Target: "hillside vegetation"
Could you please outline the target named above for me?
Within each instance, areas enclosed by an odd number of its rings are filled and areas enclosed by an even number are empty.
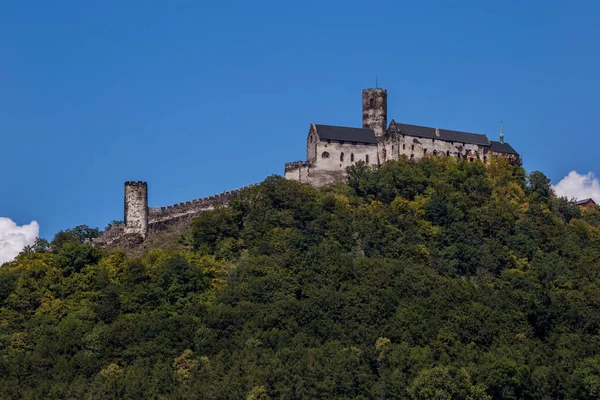
[[[430,158],[414,163],[402,159],[375,170],[360,164],[349,169],[348,184],[318,189],[274,176],[230,202],[230,206],[200,215],[182,241],[185,251],[152,250],[140,258],[126,258],[124,251],[104,252],[81,242],[91,231],[80,229],[59,233],[49,245],[40,242],[0,269],[0,398],[49,399],[360,399],[383,398],[434,399],[595,399],[600,397],[600,214],[597,210],[583,211],[553,194],[547,178],[540,171],[527,175],[523,169],[495,159],[489,164]]]

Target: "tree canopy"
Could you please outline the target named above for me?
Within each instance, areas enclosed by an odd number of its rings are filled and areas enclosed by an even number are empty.
[[[553,194],[548,178],[540,172],[529,173],[498,158],[488,164],[450,159],[426,158],[416,163],[403,159],[374,168],[360,163],[348,169],[348,183],[318,189],[274,176],[238,196],[228,206],[198,215],[185,239],[187,251],[151,250],[141,258],[128,258],[123,251],[105,252],[84,242],[98,231],[82,226],[58,234],[51,243],[37,243],[0,268],[0,398],[89,399],[153,398],[158,399],[310,399],[314,398],[349,399],[394,398],[423,399],[596,399],[600,397],[600,212],[582,209]]]

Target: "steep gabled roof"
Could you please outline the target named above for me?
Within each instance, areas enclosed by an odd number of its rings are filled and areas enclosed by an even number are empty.
[[[398,123],[392,120],[390,124],[395,126],[400,133],[411,136],[448,141],[472,144],[484,146],[490,146],[490,142],[485,134],[477,134],[457,131],[444,129],[438,129],[439,137],[436,133],[436,128],[406,124]]]
[[[372,144],[377,144],[375,133],[372,129],[368,129],[345,127],[325,125],[314,125],[321,140],[333,140],[338,141],[363,143]]]
[[[589,202],[596,204],[594,200],[592,198],[589,198],[585,199],[576,201],[576,204],[579,205],[583,205]]]
[[[513,154],[518,155],[518,153],[507,143],[502,143],[495,141],[490,141],[491,145],[491,151],[493,152],[500,153]]]

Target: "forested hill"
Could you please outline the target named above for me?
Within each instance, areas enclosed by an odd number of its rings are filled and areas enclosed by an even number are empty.
[[[372,171],[363,164],[350,168],[348,184],[318,189],[274,176],[232,201],[229,207],[202,214],[182,241],[187,251],[152,250],[140,258],[128,259],[123,251],[104,252],[81,242],[94,230],[76,229],[60,233],[48,246],[40,242],[0,269],[0,399],[372,399],[376,398],[445,399],[597,399],[600,395],[600,214],[597,210],[583,211],[553,194],[548,180],[540,171],[527,175],[523,169],[495,159],[489,164],[428,158],[414,164],[402,159]]]

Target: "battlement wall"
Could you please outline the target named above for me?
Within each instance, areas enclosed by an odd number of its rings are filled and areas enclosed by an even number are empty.
[[[294,162],[289,162],[285,164],[285,171],[284,175],[286,179],[295,180],[299,182],[308,182],[308,176],[313,165],[312,163],[304,161],[296,161]]]
[[[148,232],[156,232],[168,229],[181,223],[185,223],[195,216],[205,211],[211,210],[218,206],[225,206],[235,197],[244,191],[259,184],[253,184],[237,189],[210,196],[163,207],[147,207],[147,183],[139,181],[127,181],[125,185],[125,223],[112,224],[108,225],[100,237],[90,240],[94,246],[111,247],[121,247],[130,248],[139,245],[146,237]]]
[[[193,216],[204,211],[211,210],[218,206],[227,204],[236,196],[245,190],[257,186],[255,183],[241,188],[225,192],[215,195],[207,197],[194,199],[192,200],[172,205],[160,207],[149,207],[149,225],[160,223],[164,223],[173,220],[180,220],[181,218]]]
[[[309,167],[309,163],[305,161],[297,161],[293,162],[289,162],[285,163],[285,172],[289,172],[302,168],[307,168]]]
[[[383,93],[387,94],[387,90],[386,89],[378,88],[369,88],[367,89],[363,89],[363,93],[374,93],[372,94],[379,93]]]

